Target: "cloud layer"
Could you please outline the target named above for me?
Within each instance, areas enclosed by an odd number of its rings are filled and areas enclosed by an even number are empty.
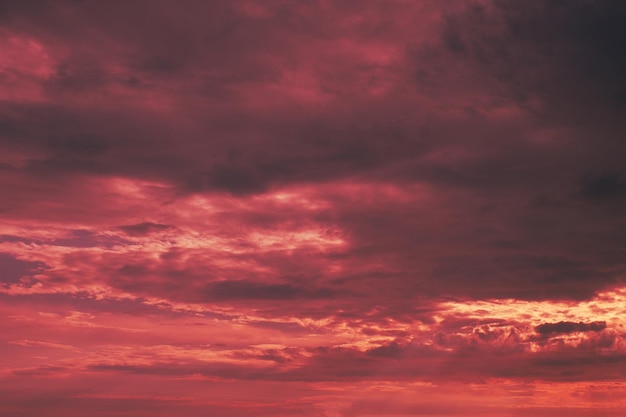
[[[0,286],[3,363],[0,369],[0,415],[107,416],[216,415],[348,417],[417,415],[622,416],[626,407],[624,317],[626,262],[626,191],[624,110],[626,101],[625,4],[615,0],[525,1],[190,1],[183,4],[162,0],[125,2],[20,1],[0,3]]]

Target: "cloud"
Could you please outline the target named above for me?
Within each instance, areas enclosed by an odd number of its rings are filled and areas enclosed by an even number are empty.
[[[212,284],[207,290],[208,297],[222,300],[243,299],[264,299],[275,300],[301,298],[329,298],[333,297],[333,291],[328,289],[322,288],[312,291],[307,290],[295,287],[289,284],[268,284],[258,283],[242,280],[236,281],[230,280],[228,281],[222,281]]]
[[[540,325],[535,328],[536,332],[542,335],[547,335],[557,333],[589,332],[598,332],[604,330],[606,327],[606,322],[602,321],[591,322],[589,323],[577,322],[579,323],[562,321],[557,323],[545,323]]]
[[[157,223],[147,222],[144,222],[131,225],[123,225],[118,228],[128,235],[133,236],[144,236],[153,233],[170,229],[175,226],[161,224]]]
[[[133,414],[148,398],[163,407],[146,407],[145,416],[181,412],[187,415],[268,415],[334,417],[368,413],[462,415],[459,403],[476,414],[548,415],[548,404],[569,404],[553,412],[606,413],[577,389],[593,382],[605,393],[624,377],[623,317],[626,237],[624,157],[625,37],[626,6],[614,0],[429,2],[425,1],[189,1],[185,6],[171,0],[87,3],[62,1],[0,3],[0,221],[1,339],[9,365],[0,389],[10,399],[2,413],[70,415],[73,407],[109,407],[120,415]]]
[[[0,276],[0,281],[6,284],[9,283],[18,283],[24,278],[31,276],[42,270],[45,265],[39,262],[30,262],[16,259],[9,254],[0,253],[0,263],[2,272]]]
[[[586,198],[592,201],[599,201],[618,197],[626,195],[626,181],[619,172],[607,172],[591,176],[585,181],[582,187],[582,195]]]

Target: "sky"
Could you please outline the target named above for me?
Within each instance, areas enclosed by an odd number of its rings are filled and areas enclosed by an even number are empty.
[[[626,3],[620,0],[294,0],[134,1],[1,0],[0,13],[0,417],[203,417],[563,417],[616,417],[626,415],[626,53]]]

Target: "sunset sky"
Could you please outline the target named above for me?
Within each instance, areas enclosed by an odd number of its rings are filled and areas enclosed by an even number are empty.
[[[91,1],[1,0],[0,5],[0,417],[624,417],[626,409],[626,4],[623,0],[119,0]]]

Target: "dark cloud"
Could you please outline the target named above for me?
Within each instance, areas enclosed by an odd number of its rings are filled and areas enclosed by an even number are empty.
[[[353,247],[343,255],[347,265],[358,270],[331,279],[362,283],[391,298],[424,293],[435,296],[499,297],[584,299],[619,282],[624,263],[615,256],[611,268],[604,268],[608,247],[619,248],[622,220],[604,220],[590,207],[579,206],[579,198],[607,203],[619,212],[622,181],[616,172],[621,148],[618,122],[580,124],[581,117],[557,117],[553,106],[539,114],[513,89],[522,87],[549,104],[551,99],[571,103],[569,96],[596,82],[575,74],[582,70],[571,63],[587,54],[602,54],[609,61],[614,50],[594,52],[604,35],[593,32],[598,24],[584,21],[587,15],[620,32],[609,16],[619,16],[621,7],[611,3],[604,7],[578,2],[570,9],[541,2],[459,7],[447,13],[437,38],[415,44],[410,26],[381,31],[396,11],[380,10],[381,19],[344,33],[338,22],[313,22],[309,16],[322,13],[317,4],[268,7],[266,18],[254,18],[234,3],[192,4],[187,12],[207,17],[209,22],[168,12],[167,1],[146,7],[135,5],[121,18],[105,6],[65,4],[57,11],[32,15],[16,6],[12,13],[37,24],[34,30],[12,22],[15,33],[31,33],[57,60],[44,103],[5,103],[2,112],[9,150],[26,154],[23,166],[14,172],[22,180],[62,189],[48,198],[61,205],[79,177],[112,176],[164,182],[180,195],[228,192],[245,198],[285,187],[318,186],[348,181],[404,187],[423,184],[433,202],[425,210],[420,198],[402,202],[386,194],[374,200],[322,192],[317,196],[333,206],[314,216],[353,235]],[[397,55],[394,64],[378,64],[392,85],[378,96],[341,90],[358,82],[356,77],[341,78],[346,68],[364,69],[367,56],[339,50],[326,57],[327,47],[343,37],[376,50],[374,40],[382,39]],[[286,82],[300,70],[315,83],[310,94],[330,94],[324,105],[312,105],[271,92],[273,87],[296,91],[303,86]],[[578,82],[568,90],[531,88],[537,77],[555,77],[570,66]],[[148,223],[118,223],[123,232],[137,238],[166,228]],[[262,209],[240,220],[276,225],[282,215],[299,216]],[[67,22],[73,12],[93,25],[68,56],[61,47],[84,32],[78,20]],[[208,82],[230,92],[225,96],[205,94],[198,84]],[[28,201],[4,202],[9,213],[22,213]],[[73,87],[60,81],[64,77],[99,81]],[[408,80],[410,70],[425,70],[434,78]],[[610,174],[579,180],[605,164]],[[391,268],[377,269],[366,262],[375,256]],[[354,8],[368,13],[379,8],[369,3]],[[138,25],[132,15],[143,13],[152,17]],[[97,91],[103,99],[80,106]],[[162,27],[170,28],[171,39],[162,39]],[[126,85],[129,78],[137,79],[141,87]],[[511,116],[497,116],[502,109],[513,112]],[[76,202],[76,212],[90,213]],[[143,107],[153,99],[157,108]],[[30,198],[41,198],[41,191],[33,192]],[[307,23],[296,31],[294,22]],[[493,242],[510,242],[496,248]]]
[[[599,201],[626,196],[626,179],[618,172],[612,171],[590,176],[584,182],[582,186],[582,196],[592,201]]]
[[[0,281],[4,283],[14,283],[19,282],[24,278],[30,277],[42,271],[46,264],[39,262],[30,262],[17,259],[9,254],[4,253],[0,253]]]
[[[368,354],[375,356],[393,358],[398,358],[402,353],[405,349],[401,345],[396,342],[391,342],[393,343],[368,350]]]
[[[167,230],[175,228],[174,226],[156,223],[150,222],[144,222],[130,225],[124,225],[117,227],[121,230],[126,234],[130,236],[145,236],[149,234]]]
[[[334,298],[337,294],[333,291],[326,288],[311,290],[304,288],[299,288],[290,284],[271,284],[241,280],[231,280],[227,281],[222,281],[211,284],[206,291],[206,296],[208,300],[217,300],[224,301],[242,299],[273,300],[290,300],[302,298],[306,299],[325,298]]]
[[[604,330],[606,327],[606,322],[602,321],[590,322],[590,323],[561,321],[557,323],[546,323],[539,325],[535,328],[536,332],[542,335],[546,335],[558,333],[589,332],[598,332]]]
[[[490,71],[491,75],[510,88],[515,97],[529,100],[534,94],[546,100],[546,104],[572,110],[577,105],[581,110],[587,103],[580,102],[566,103],[571,99],[594,98],[596,104],[603,103],[605,112],[613,110],[614,96],[624,89],[623,70],[626,66],[626,57],[619,41],[626,36],[623,25],[626,14],[626,9],[621,2],[612,0],[600,1],[577,0],[572,2],[546,1],[496,1],[480,5],[470,6],[459,15],[455,15],[446,21],[443,37],[445,43],[451,51],[474,61]]]

